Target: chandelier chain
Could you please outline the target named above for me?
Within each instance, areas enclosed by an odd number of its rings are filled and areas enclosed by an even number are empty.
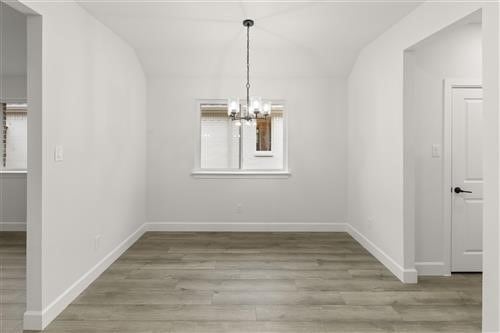
[[[262,105],[262,100],[258,97],[250,97],[250,90],[251,86],[250,81],[250,28],[254,25],[254,21],[250,19],[245,19],[243,22],[243,26],[247,27],[246,36],[247,34],[246,55],[246,105],[239,104],[240,99],[228,101],[228,115],[232,120],[237,121],[236,125],[241,127],[241,121],[244,120],[247,125],[254,124],[253,120],[268,118],[271,112],[271,103],[266,101]]]
[[[247,81],[246,85],[247,93],[247,116],[249,116],[250,98],[250,36],[249,32],[250,30],[250,26],[247,26]]]

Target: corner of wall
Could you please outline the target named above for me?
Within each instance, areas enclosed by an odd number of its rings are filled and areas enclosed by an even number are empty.
[[[125,252],[130,247],[146,232],[145,224],[141,224],[137,230],[136,230],[110,252],[101,260],[83,275],[45,308],[41,311],[26,311],[24,315],[23,330],[43,330],[79,295]]]
[[[350,224],[347,224],[347,232],[359,243],[367,250],[377,259],[398,278],[401,282],[406,283],[417,283],[417,270],[414,268],[405,268],[400,265],[391,257],[380,248],[357,229]]]

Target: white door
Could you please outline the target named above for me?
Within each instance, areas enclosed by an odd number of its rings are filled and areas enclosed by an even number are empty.
[[[482,252],[483,188],[482,145],[483,114],[482,107],[482,88],[453,88],[452,94],[452,201],[452,272],[473,272],[482,271]]]

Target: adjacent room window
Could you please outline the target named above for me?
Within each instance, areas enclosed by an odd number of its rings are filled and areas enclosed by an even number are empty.
[[[277,103],[273,104],[271,115],[264,119],[252,120],[251,124],[244,123],[240,126],[227,115],[227,103],[215,101],[200,103],[200,130],[199,169],[208,170],[226,170],[230,171],[245,170],[285,170],[285,149],[286,145],[285,138],[284,105]]]
[[[0,122],[1,129],[0,130],[0,154],[1,158],[0,165],[0,170],[26,170],[27,166],[27,106],[24,104],[9,104],[1,103]]]

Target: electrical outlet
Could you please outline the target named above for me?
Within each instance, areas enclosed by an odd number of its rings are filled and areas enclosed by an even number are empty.
[[[96,251],[100,249],[101,244],[101,240],[102,236],[99,234],[95,236],[94,243],[94,250],[96,250]]]
[[[238,203],[236,207],[236,211],[239,215],[240,214],[243,212],[243,205],[240,203]]]

